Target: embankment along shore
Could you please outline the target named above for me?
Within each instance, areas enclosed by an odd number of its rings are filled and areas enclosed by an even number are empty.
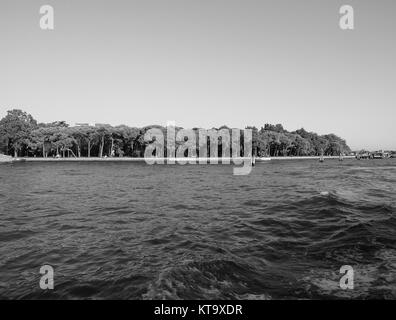
[[[76,158],[72,157],[64,158],[54,158],[50,157],[46,158],[32,157],[28,157],[24,158],[18,158],[30,162],[90,162],[145,162],[149,161],[162,162],[179,162],[184,161],[188,163],[194,162],[199,163],[209,163],[214,162],[218,163],[251,160],[251,157],[225,158],[180,158],[143,158],[121,157],[109,157],[105,158],[91,157],[82,157]],[[261,158],[259,157],[255,158],[255,162],[259,162],[281,160],[318,160],[322,157],[318,156],[295,156],[293,157],[265,157]],[[337,160],[340,158],[337,156],[324,156],[323,159]],[[354,159],[354,156],[344,156],[343,159]]]

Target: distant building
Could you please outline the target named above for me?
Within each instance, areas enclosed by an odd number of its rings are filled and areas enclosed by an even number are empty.
[[[75,125],[73,126],[80,127],[91,126],[91,124],[87,123],[75,123]]]

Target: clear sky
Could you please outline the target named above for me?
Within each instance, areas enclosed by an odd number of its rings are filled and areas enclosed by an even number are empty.
[[[124,0],[39,0],[0,0],[0,117],[4,116],[7,109],[20,108],[30,113],[40,122],[64,120],[72,124],[77,122],[123,124],[138,126],[153,124],[165,125],[168,119],[183,127],[217,127],[223,125],[242,128],[249,124],[260,127],[266,123],[282,123],[287,130],[302,128],[322,134],[334,133],[344,138],[353,149],[396,149],[395,131],[396,71],[396,1],[392,0],[287,0]],[[339,7],[344,4],[353,5],[355,12],[355,31],[343,31],[338,27]],[[44,31],[39,28],[39,7],[46,3],[55,8],[55,31]]]

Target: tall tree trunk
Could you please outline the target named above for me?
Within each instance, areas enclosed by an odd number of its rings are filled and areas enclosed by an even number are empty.
[[[42,149],[44,159],[46,157],[45,146],[45,139],[43,142],[43,148]]]
[[[90,157],[91,147],[91,142],[92,141],[88,140],[88,159]]]
[[[100,159],[103,155],[104,143],[104,134],[101,139],[99,154]]]
[[[10,139],[6,138],[6,143],[5,154],[8,155],[9,155],[9,140]]]

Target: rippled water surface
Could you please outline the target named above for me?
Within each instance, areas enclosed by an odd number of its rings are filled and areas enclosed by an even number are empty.
[[[316,161],[275,161],[257,164],[250,176],[232,176],[232,166],[221,165],[149,166],[143,163],[25,163],[0,165],[0,298],[44,298],[205,299],[362,298],[396,298],[396,159],[384,160],[364,160],[327,161],[322,164]],[[46,263],[55,268],[55,290],[46,293],[39,288],[39,268]],[[344,291],[339,288],[339,270],[342,265],[351,265],[355,272],[354,290]]]

